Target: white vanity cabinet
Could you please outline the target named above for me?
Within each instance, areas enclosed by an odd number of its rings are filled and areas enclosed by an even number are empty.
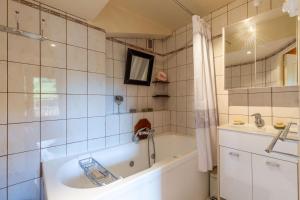
[[[289,162],[258,155],[252,155],[253,180],[253,199],[256,200],[296,200],[298,199],[297,186],[298,188],[297,181],[298,177],[297,176],[297,164]]]
[[[246,152],[239,151],[221,146],[220,151],[220,172],[222,175],[220,178],[220,183],[222,186],[220,189],[223,198],[230,200],[252,200],[252,187],[251,164],[251,154]]]
[[[273,138],[271,135],[267,135],[241,132],[237,131],[219,129],[219,165],[220,175],[219,179],[220,183],[220,197],[227,200],[298,200],[298,159],[291,156],[272,153],[267,153],[264,151]],[[298,149],[298,141],[289,140],[284,142],[278,141],[274,149],[289,154],[297,155]]]

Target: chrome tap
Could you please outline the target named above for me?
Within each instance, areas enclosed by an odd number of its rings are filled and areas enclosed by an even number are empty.
[[[139,139],[138,135],[146,135],[144,134],[148,135],[148,136],[153,134],[154,133],[154,129],[150,129],[145,127],[146,128],[142,128],[138,130],[134,135],[133,133],[132,140],[134,143],[138,143],[140,139]]]
[[[289,122],[282,132],[282,134],[280,138],[279,139],[283,141],[285,141],[287,138],[287,136],[289,132],[292,125],[297,125],[297,123],[291,122]]]
[[[262,117],[260,113],[257,113],[250,115],[255,117],[255,123],[256,127],[260,128],[264,126],[265,124],[264,119],[263,121]]]

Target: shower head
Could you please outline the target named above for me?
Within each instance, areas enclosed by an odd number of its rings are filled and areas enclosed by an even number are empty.
[[[25,31],[21,30],[17,28],[8,27],[6,26],[0,25],[0,30],[1,32],[5,32],[16,35],[21,36],[28,38],[37,40],[41,40],[42,41],[47,39],[47,38],[41,35]]]

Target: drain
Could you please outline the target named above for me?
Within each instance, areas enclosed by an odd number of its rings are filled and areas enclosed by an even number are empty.
[[[130,161],[129,166],[132,167],[133,167],[135,163],[133,162],[135,161]]]

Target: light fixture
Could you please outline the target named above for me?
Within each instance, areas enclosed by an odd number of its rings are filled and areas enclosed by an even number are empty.
[[[247,55],[251,55],[253,53],[250,51],[251,50],[247,51]]]
[[[287,12],[288,13],[290,17],[294,17],[298,15],[299,7],[299,0],[286,0],[283,5],[282,7],[282,11],[285,12]]]
[[[52,43],[49,45],[52,47],[56,47],[56,44]]]
[[[249,32],[251,32],[251,33],[255,32],[255,28],[252,26],[249,27]]]

